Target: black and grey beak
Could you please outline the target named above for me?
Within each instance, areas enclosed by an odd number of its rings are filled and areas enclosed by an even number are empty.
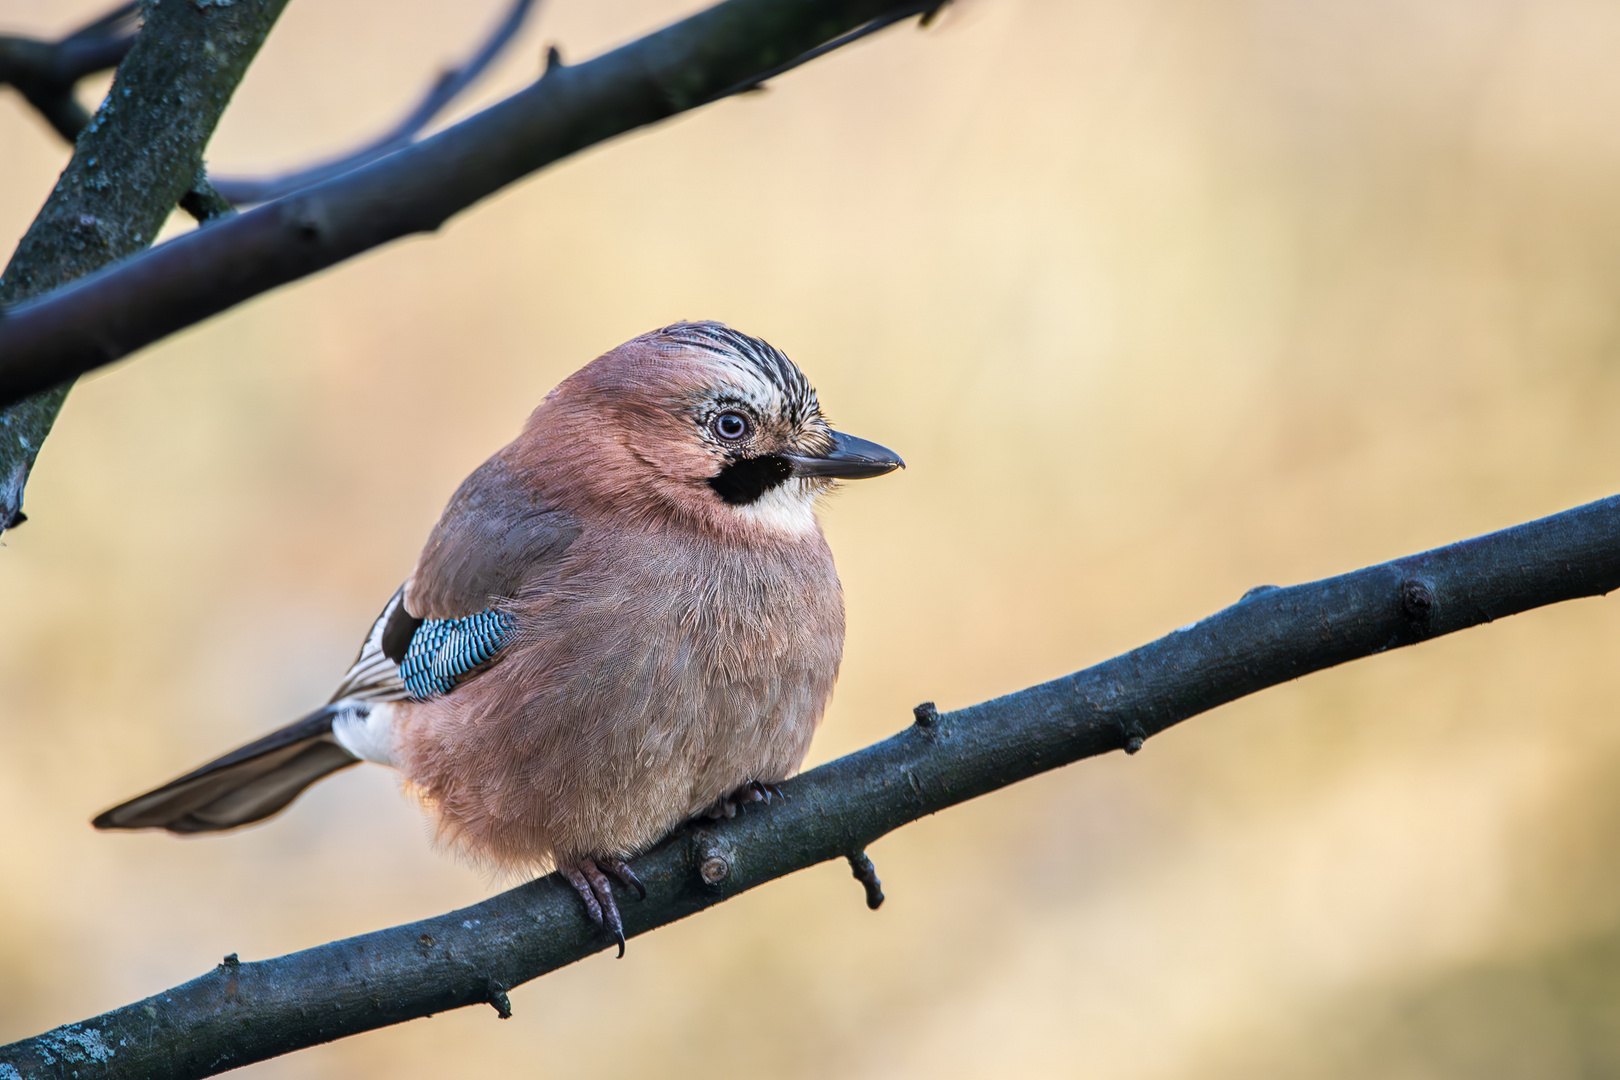
[[[904,461],[892,451],[874,442],[833,431],[834,447],[824,455],[814,457],[789,454],[782,455],[791,467],[791,475],[797,477],[821,477],[852,480],[880,476],[904,467]]]

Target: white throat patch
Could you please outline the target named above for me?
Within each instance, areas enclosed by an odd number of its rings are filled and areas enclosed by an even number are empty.
[[[801,537],[817,530],[815,512],[816,491],[800,477],[790,477],[749,504],[730,507],[735,513],[769,531],[789,537]]]

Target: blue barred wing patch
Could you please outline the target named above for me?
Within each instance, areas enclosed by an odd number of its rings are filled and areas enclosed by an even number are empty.
[[[399,675],[411,699],[422,701],[449,693],[459,680],[490,660],[513,633],[512,617],[503,611],[489,609],[461,619],[425,620],[419,625],[399,666]]]

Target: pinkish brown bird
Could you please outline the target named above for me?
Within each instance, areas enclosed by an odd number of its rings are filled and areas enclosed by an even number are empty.
[[[387,603],[329,704],[286,727],[96,817],[98,829],[160,828],[183,834],[230,830],[275,815],[313,782],[363,760],[395,767],[431,813],[440,838],[477,862],[524,872],[563,871],[594,920],[624,946],[622,923],[607,874],[641,892],[628,861],[687,819],[767,797],[800,768],[838,676],[844,636],[842,589],[816,513],[817,500],[840,480],[880,476],[904,465],[893,451],[832,430],[806,377],[786,355],[760,340],[713,322],[677,324],[636,338],[586,365],[548,395],[516,438],[471,474],[452,497],[410,576]]]

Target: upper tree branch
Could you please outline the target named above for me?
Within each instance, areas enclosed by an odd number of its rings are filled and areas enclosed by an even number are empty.
[[[1082,758],[1127,749],[1188,717],[1302,675],[1558,601],[1600,595],[1620,586],[1620,495],[1521,526],[1326,580],[1285,589],[1257,588],[1229,608],[1115,659],[1043,685],[947,714],[921,705],[909,730],[786,783],[790,801],[749,808],[734,821],[686,828],[634,863],[649,897],[623,906],[626,934],[638,935],[823,860],[858,856],[874,839],[923,816]],[[176,1080],[206,1076],[310,1045],[462,1006],[488,1003],[507,1016],[509,989],[609,946],[585,917],[571,888],[552,875],[460,911],[260,962],[242,963],[233,955],[210,974],[140,1002],[0,1049],[0,1076],[42,1077],[94,1062],[96,1076]],[[882,900],[870,868],[853,857],[872,904]]]
[[[464,63],[441,72],[419,102],[394,127],[355,150],[329,161],[270,177],[213,177],[189,193],[197,204],[193,216],[204,222],[220,215],[203,204],[216,195],[228,204],[252,204],[271,200],[361,166],[407,145],[487,70],[513,40],[536,5],[536,0],[514,0],[488,37]],[[13,83],[69,143],[73,142],[90,119],[74,95],[76,83],[86,75],[117,66],[132,44],[139,19],[139,3],[126,4],[56,42],[0,34],[0,84]]]
[[[203,4],[184,1],[149,5],[143,28],[120,65],[113,86],[95,119],[78,137],[72,159],[0,277],[0,303],[34,297],[147,247],[200,171],[203,151],[223,110],[286,0],[251,0]],[[69,374],[30,386],[31,398],[6,397],[0,419],[0,531],[21,521],[22,495],[29,471],[67,393]],[[92,26],[118,26],[113,18]]]
[[[580,66],[553,63],[539,82],[470,119],[363,167],[185,236],[50,296],[6,310],[0,320],[0,403],[9,402],[107,363],[252,297],[405,235],[437,229],[449,217],[529,173],[576,151],[749,87],[818,47],[870,22],[935,10],[942,0],[730,0]]]
[[[10,35],[0,35],[0,84],[12,84],[64,139],[72,143],[91,118],[75,97],[76,84],[88,75],[116,67],[132,47],[139,21],[139,5],[133,2],[121,6],[58,41],[51,42]]]

